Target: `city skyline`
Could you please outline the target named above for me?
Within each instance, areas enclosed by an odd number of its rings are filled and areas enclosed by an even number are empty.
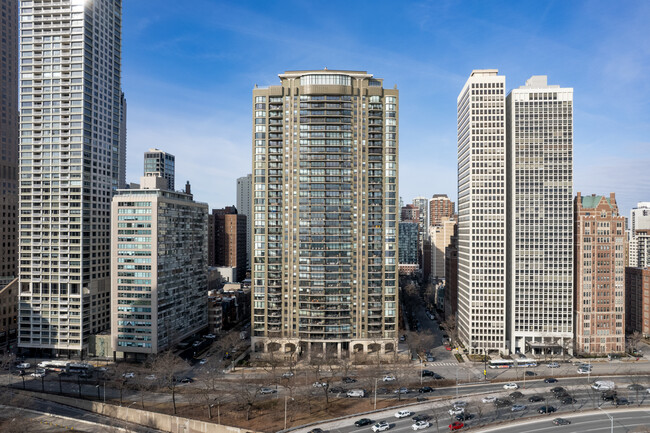
[[[648,99],[650,87],[642,80],[649,66],[647,51],[650,37],[641,25],[650,15],[650,5],[639,2],[626,3],[623,9],[604,2],[552,4],[539,11],[533,6],[490,4],[428,6],[422,2],[406,6],[378,7],[376,11],[354,13],[364,6],[352,4],[346,18],[336,13],[338,2],[314,14],[314,9],[295,2],[286,16],[268,5],[198,1],[191,10],[162,0],[153,14],[146,5],[134,1],[124,5],[124,85],[129,105],[128,180],[138,179],[141,168],[140,154],[152,146],[186,157],[177,166],[178,185],[190,180],[197,195],[215,208],[236,203],[234,188],[214,188],[214,185],[229,185],[250,172],[249,100],[254,83],[263,86],[275,83],[278,71],[316,68],[369,70],[384,78],[387,86],[398,85],[402,95],[401,194],[407,202],[418,196],[430,197],[433,192],[446,193],[456,202],[455,96],[473,68],[497,68],[514,83],[523,83],[531,74],[553,76],[553,82],[580,92],[575,115],[574,191],[616,192],[623,216],[649,195],[650,187],[642,169],[650,163]],[[206,152],[220,155],[217,164],[202,164]],[[293,50],[278,50],[274,46],[291,43]],[[336,23],[337,37],[331,39],[331,24]],[[597,176],[604,171],[617,174],[612,176]],[[372,29],[383,22],[382,31]]]

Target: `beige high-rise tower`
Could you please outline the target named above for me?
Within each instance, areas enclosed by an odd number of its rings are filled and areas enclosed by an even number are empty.
[[[281,85],[253,89],[253,180],[252,345],[255,352],[279,350],[287,355],[295,351],[311,356],[327,353],[336,356],[372,351],[387,352],[396,350],[398,306],[397,278],[398,204],[398,89],[384,89],[382,81],[363,71],[314,70],[288,72],[279,75]]]

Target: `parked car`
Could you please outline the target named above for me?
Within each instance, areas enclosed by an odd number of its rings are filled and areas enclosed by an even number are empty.
[[[520,392],[518,391],[516,391],[509,394],[509,396],[513,399],[517,399],[523,397],[523,394]]]
[[[291,371],[287,371],[289,372],[284,372],[282,375],[283,378],[290,378],[294,376],[294,373]]]
[[[211,339],[216,339],[216,336],[217,335],[209,333],[211,334],[207,334],[203,336],[204,338]]]
[[[538,395],[532,395],[534,396],[530,396],[528,399],[529,402],[539,402],[544,400],[543,397],[542,397]]]
[[[646,388],[639,384],[630,384],[629,386],[628,384],[628,389],[634,391],[641,391]]]
[[[277,392],[277,390],[273,388],[266,387],[262,387],[260,390],[260,394],[272,394]]]
[[[42,378],[46,376],[46,374],[44,373],[35,372],[31,373],[31,376],[34,377]]]
[[[561,403],[566,405],[568,404],[572,404],[577,403],[577,400],[574,398],[570,396],[566,396],[561,399]]]
[[[546,365],[548,366],[546,367],[551,368],[559,368],[560,366],[558,362],[552,362]]]
[[[543,414],[552,413],[556,411],[556,409],[552,406],[543,406],[538,409],[538,413]]]
[[[203,365],[207,363],[208,362],[207,358],[204,358],[200,360],[199,363],[201,365]]]
[[[590,373],[591,370],[586,368],[581,368],[583,367],[579,368],[578,367],[577,373],[580,374],[586,374]]]
[[[354,424],[355,426],[360,427],[371,424],[374,422],[370,419],[366,418],[361,418],[363,419],[357,420]]]
[[[157,379],[156,375],[152,374],[145,376],[146,381],[147,380],[155,380]]]
[[[537,376],[537,373],[536,373],[532,371],[525,371],[525,375],[529,377]]]
[[[546,383],[557,383],[558,381],[557,379],[550,377],[552,378],[547,378],[543,381]]]
[[[328,392],[336,394],[337,393],[341,393],[346,391],[343,387],[339,387],[335,386],[336,387],[330,387],[328,388]]]
[[[17,369],[22,370],[28,369],[32,366],[31,365],[30,363],[20,363],[16,365],[16,367]]]
[[[556,418],[553,420],[553,424],[556,425],[568,425],[572,423],[568,420],[563,418]]]
[[[614,391],[608,391],[606,392],[605,392],[601,395],[601,399],[604,401],[614,401],[617,396],[617,393]]]
[[[397,412],[394,414],[395,418],[404,418],[412,415],[414,413],[409,410],[401,410]]]
[[[125,372],[127,373],[123,373],[122,377],[126,379],[134,378],[135,377],[135,373],[131,372]]]
[[[456,401],[451,404],[455,407],[460,407],[464,408],[467,407],[468,403],[465,401]]]
[[[186,377],[180,380],[181,383],[192,383],[195,381],[192,378]]]
[[[390,429],[390,425],[386,422],[384,421],[380,421],[372,426],[372,430],[373,432],[377,432],[386,431]]]
[[[394,394],[405,394],[409,392],[408,388],[404,387],[402,387],[393,391]]]
[[[413,430],[419,430],[427,428],[431,425],[430,424],[428,421],[418,421],[411,425]]]
[[[462,422],[456,421],[449,425],[449,429],[453,431],[462,429],[464,427],[464,423]]]
[[[500,399],[496,399],[494,403],[496,407],[506,407],[511,405],[512,403],[509,399],[505,399],[499,398]]]
[[[312,384],[312,387],[316,388],[323,387],[327,387],[328,384],[326,382],[322,382],[318,381]]]
[[[435,373],[433,371],[427,370],[422,370],[422,373],[421,373],[423,377],[433,377]]]
[[[396,379],[394,375],[385,375],[382,380],[384,382],[388,382],[395,381]]]
[[[483,397],[482,400],[483,403],[492,403],[496,401],[496,397],[492,396],[485,396],[487,397]]]
[[[550,390],[553,394],[557,394],[563,392],[565,392],[565,389],[562,387],[558,387],[560,386],[556,387],[555,387]]]
[[[524,405],[513,405],[511,409],[512,412],[516,412],[525,410],[528,407]]]
[[[472,419],[475,416],[469,413],[463,412],[463,413],[456,415],[455,418],[458,421],[464,421]]]
[[[507,389],[518,389],[518,385],[515,383],[509,383],[502,386],[504,387],[502,388]]]
[[[342,380],[342,382],[347,383],[356,383],[357,381],[356,379],[349,377],[343,377]]]
[[[427,354],[426,359],[427,362],[434,362],[435,360],[434,356],[430,354]]]
[[[433,392],[434,390],[433,388],[428,386],[424,386],[424,387],[419,388],[418,392],[421,393],[426,393]]]

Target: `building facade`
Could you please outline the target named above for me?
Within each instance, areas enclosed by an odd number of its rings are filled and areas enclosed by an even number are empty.
[[[445,263],[446,269],[445,273],[444,306],[444,318],[447,320],[457,315],[458,303],[458,224],[454,228],[454,235],[451,237],[449,246],[447,246],[445,253]]]
[[[192,195],[168,190],[168,180],[160,177],[146,176],[141,178],[141,189],[127,189],[118,191],[112,202],[111,308],[111,335],[113,351],[126,358],[142,358],[169,348],[184,338],[206,327],[208,323],[207,312],[207,204],[195,202]]]
[[[437,226],[442,225],[442,222],[453,218],[455,205],[453,201],[450,200],[446,194],[434,194],[432,198],[429,201],[429,226]]]
[[[401,208],[401,214],[400,221],[405,222],[410,222],[419,223],[420,219],[420,208],[412,204],[408,204]]]
[[[121,91],[121,0],[96,0],[92,2],[63,2],[48,0],[21,3],[21,78],[20,209],[21,217],[20,242],[19,347],[47,355],[81,354],[87,345],[88,336],[108,328],[110,301],[110,199],[120,182]]]
[[[613,192],[608,198],[596,195],[583,196],[578,192],[575,203],[575,347],[578,352],[587,353],[625,352],[625,262],[624,258],[626,237],[625,232],[625,217],[621,216]]]
[[[398,306],[397,277],[398,211],[398,89],[384,89],[382,80],[362,71],[315,70],[280,73],[280,85],[253,89],[253,187],[254,191],[252,341],[254,351],[280,350],[288,353],[296,350],[308,356],[331,354],[342,356],[359,352],[396,350]]]
[[[451,238],[456,230],[456,221],[450,218],[449,219],[440,221],[439,225],[429,227],[429,237],[431,245],[431,278],[435,281],[446,279],[446,248],[451,244]]]
[[[18,278],[15,278],[11,281],[0,279],[0,353],[10,352],[14,347],[17,339],[18,319]]]
[[[247,223],[246,224],[246,252],[247,256],[246,269],[250,271],[251,261],[251,237],[252,217],[253,215],[251,205],[252,207],[252,174],[248,174],[247,176],[238,178],[237,181],[236,202],[236,206],[239,214],[246,216]]]
[[[627,267],[625,270],[625,305],[626,333],[631,334],[638,331],[645,338],[650,337],[650,267],[640,268],[633,268]]]
[[[641,230],[640,229],[636,231],[634,238],[635,249],[634,254],[636,258],[634,261],[637,267],[650,267],[650,229]]]
[[[643,267],[650,266],[650,263],[644,263],[639,261],[639,242],[645,244],[647,240],[643,239],[639,240],[639,236],[643,236],[643,233],[638,233],[638,231],[650,230],[650,202],[639,202],[636,207],[631,210],[629,233],[628,258],[628,267]]]
[[[507,98],[507,163],[508,213],[507,217],[509,306],[508,337],[511,353],[531,352],[535,354],[561,353],[573,337],[573,97],[573,89],[547,84],[547,76],[533,76],[522,86],[511,91]]]
[[[399,222],[399,241],[398,250],[399,272],[400,274],[409,275],[414,274],[418,269],[419,233],[419,224],[414,222]]]
[[[505,78],[494,69],[472,71],[457,99],[458,141],[458,303],[457,323],[459,336],[470,353],[480,353],[494,351],[504,352],[509,345],[506,339],[506,319],[507,309],[506,286],[506,177]]]
[[[19,0],[7,0],[2,2],[1,7],[2,38],[0,40],[0,50],[2,57],[0,64],[0,279],[11,280],[17,275],[18,253],[18,181],[19,115],[18,95],[19,75],[18,58],[19,54],[18,43],[18,18]],[[0,282],[0,291],[4,286]]]
[[[247,265],[246,246],[246,229],[247,216],[238,214],[238,210],[235,207],[231,206],[221,209],[212,209],[214,249],[213,253],[214,259],[214,263],[210,263],[210,266],[225,267],[232,267],[237,269],[236,281],[242,282],[245,277]]]
[[[144,176],[158,176],[164,178],[167,182],[167,189],[171,191],[175,191],[175,156],[171,154],[158,149],[149,149],[144,155]]]

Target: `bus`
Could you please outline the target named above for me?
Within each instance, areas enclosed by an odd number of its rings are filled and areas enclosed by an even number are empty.
[[[493,360],[489,361],[489,367],[493,369],[500,368],[510,368],[514,366],[514,361],[510,360],[506,360],[500,359],[498,360]]]
[[[518,367],[537,367],[537,363],[536,360],[523,358],[524,359],[520,359],[516,360],[516,363]]]
[[[69,361],[55,360],[49,360],[47,361],[39,362],[38,367],[43,368],[47,370],[56,372],[65,371],[66,369],[67,364],[69,364]]]
[[[66,372],[69,373],[77,373],[92,374],[93,372],[94,367],[92,364],[84,363],[68,363],[66,366]]]

